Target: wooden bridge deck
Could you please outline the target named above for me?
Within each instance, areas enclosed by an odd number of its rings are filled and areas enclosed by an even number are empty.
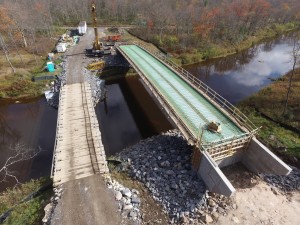
[[[104,173],[108,171],[104,148],[101,139],[98,123],[93,106],[91,98],[91,92],[89,84],[85,82],[86,83],[81,83],[69,84],[62,87],[60,95],[60,103],[58,113],[58,117],[56,141],[54,152],[54,163],[52,172],[54,184],[55,186],[68,181],[78,179],[99,173]]]

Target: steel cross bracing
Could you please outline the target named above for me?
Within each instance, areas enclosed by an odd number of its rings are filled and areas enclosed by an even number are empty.
[[[199,149],[206,150],[215,158],[221,158],[234,153],[238,150],[245,148],[256,131],[256,127],[237,109],[225,100],[220,102],[221,97],[200,81],[195,78],[189,78],[193,81],[186,80],[186,71],[162,57],[153,54],[139,46],[131,44],[117,46],[118,49],[133,66],[151,88],[163,102],[168,109],[165,110],[172,112],[172,118],[175,119],[177,125],[189,134],[184,136],[189,140],[193,140],[192,144],[199,144]],[[220,122],[222,129],[221,133],[215,133],[207,130],[206,125],[212,121]],[[195,88],[195,83],[203,89],[207,92],[202,94],[202,91]],[[227,107],[231,109],[226,111]]]

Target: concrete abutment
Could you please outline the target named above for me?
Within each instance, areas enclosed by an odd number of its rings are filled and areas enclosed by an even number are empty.
[[[235,192],[235,188],[233,186],[223,173],[220,168],[235,164],[236,163],[241,162],[251,171],[255,173],[262,173],[278,175],[288,175],[292,170],[289,166],[280,159],[265,146],[254,137],[250,142],[248,146],[247,150],[237,153],[228,157],[216,161],[210,156],[208,152],[201,152],[195,149],[193,154],[192,161],[193,168],[197,171],[198,176],[202,178],[206,185],[209,191],[221,194],[228,197],[232,196]]]

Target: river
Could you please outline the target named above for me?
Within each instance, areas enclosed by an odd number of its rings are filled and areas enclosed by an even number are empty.
[[[37,178],[49,175],[52,161],[52,155],[54,144],[56,128],[57,110],[56,110],[48,105],[44,97],[40,97],[28,100],[20,100],[19,102],[2,100],[0,102],[0,167],[4,164],[8,157],[13,155],[16,144],[19,144],[32,151],[38,151],[39,147],[42,151],[32,160],[23,161],[10,169],[19,179],[20,183],[26,181],[32,178]],[[1,183],[0,190],[1,191],[6,187],[15,183],[12,179],[8,179],[8,183]]]
[[[144,85],[138,76],[127,76],[129,77],[118,78],[106,82],[107,94],[107,100],[96,105],[96,113],[98,118],[103,141],[108,156],[115,154],[123,149],[136,143],[140,140],[170,129],[174,127],[170,122],[160,106],[150,92]],[[282,75],[288,72],[291,68],[290,53],[292,49],[292,44],[289,38],[281,37],[277,39],[260,44],[240,53],[222,58],[191,65],[184,67],[189,71],[234,104],[255,93]],[[40,147],[43,151],[35,158],[19,164],[14,168],[15,174],[23,182],[33,178],[50,175],[51,164],[55,137],[57,111],[49,106],[43,97],[17,102],[0,100],[0,155],[0,167],[11,154],[11,148],[17,143],[21,143],[33,149]],[[0,191],[13,183],[1,183]]]
[[[260,44],[239,53],[222,58],[209,60],[204,62],[190,65],[184,68],[197,77],[202,81],[208,85],[226,99],[232,103],[235,104],[255,93],[272,82],[274,80],[287,73],[292,68],[291,53],[293,44],[289,37],[283,36],[282,37]]]

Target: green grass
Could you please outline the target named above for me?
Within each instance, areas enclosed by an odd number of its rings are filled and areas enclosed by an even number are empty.
[[[45,81],[41,82],[32,82],[31,79],[27,78],[22,78],[16,75],[15,76],[11,76],[6,78],[6,79],[1,80],[0,90],[0,98],[14,98],[29,97],[33,97],[41,95],[43,90],[44,90],[46,82]]]
[[[14,188],[10,188],[0,193],[0,215],[7,211],[7,210],[11,208],[27,196],[33,192],[37,191],[39,188],[45,185],[50,182],[50,178],[46,177],[44,177],[37,180],[32,180],[23,184],[18,187]]]
[[[50,192],[49,190],[46,194],[42,195],[31,200],[25,203],[23,203],[17,206],[11,214],[5,221],[3,224],[6,225],[19,225],[23,224],[30,225],[39,224],[44,215],[44,211],[43,209],[45,205],[45,203],[50,197]]]
[[[265,118],[257,112],[252,108],[246,106],[240,107],[242,106],[238,107],[244,112],[255,125],[261,128],[257,136],[264,143],[276,151],[281,147],[286,147],[288,151],[282,153],[289,156],[300,158],[300,135],[297,133],[283,127],[278,124],[271,121]]]
[[[52,195],[52,190],[48,190],[44,192],[32,199],[22,203],[19,203],[30,194],[37,191],[42,187],[49,184],[51,181],[49,177],[44,177],[37,180],[32,180],[19,186],[15,188],[10,188],[0,194],[0,215],[10,209],[14,209],[2,224],[9,225],[30,225],[39,224],[44,215],[44,210],[45,205],[49,202],[49,200]]]

